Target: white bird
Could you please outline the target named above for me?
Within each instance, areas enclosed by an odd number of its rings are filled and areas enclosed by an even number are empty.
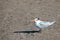
[[[32,21],[36,27],[41,28],[39,29],[43,28],[46,28],[50,26],[56,22],[57,21],[50,22],[42,21],[38,18],[36,18],[33,20]]]

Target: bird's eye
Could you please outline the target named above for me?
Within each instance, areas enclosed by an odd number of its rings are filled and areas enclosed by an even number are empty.
[[[38,19],[39,21],[39,18]]]

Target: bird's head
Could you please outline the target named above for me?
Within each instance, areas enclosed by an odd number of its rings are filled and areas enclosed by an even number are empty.
[[[36,18],[31,21],[34,22],[35,22],[39,20],[39,18]]]

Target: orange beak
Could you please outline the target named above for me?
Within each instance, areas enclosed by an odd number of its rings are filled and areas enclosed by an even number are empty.
[[[35,20],[30,21],[33,22],[35,22]]]

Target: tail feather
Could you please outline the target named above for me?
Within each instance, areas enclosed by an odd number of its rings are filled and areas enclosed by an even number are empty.
[[[54,21],[49,24],[50,25],[51,25],[55,23],[57,21]]]

